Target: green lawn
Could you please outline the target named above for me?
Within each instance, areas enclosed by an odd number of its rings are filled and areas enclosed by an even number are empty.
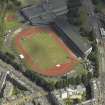
[[[11,30],[13,30],[19,27],[20,25],[21,27],[21,24],[17,18],[14,19],[9,21],[7,19],[5,22],[6,27],[6,31]],[[16,17],[16,12],[14,11],[9,11],[7,14],[7,16],[12,16]]]
[[[0,23],[2,27],[4,25],[4,29],[5,33],[9,31],[10,30],[14,30],[20,26],[23,25],[17,20],[19,19],[15,18],[12,20],[13,19],[9,20],[8,21],[7,17],[10,16],[16,17],[16,11],[7,11],[6,15],[4,19],[4,23],[1,21],[1,15],[0,18]],[[4,38],[3,32],[1,35],[0,33],[0,49],[3,50],[5,49],[5,46],[3,46]],[[6,49],[8,49],[7,47]]]
[[[51,68],[56,66],[58,64],[62,64],[68,61],[69,59],[69,53],[65,51],[64,50],[50,35],[47,34],[49,33],[45,33],[43,32],[41,33],[40,33],[34,36],[34,34],[31,38],[27,38],[25,37],[21,39],[21,42],[24,47],[25,48],[26,48],[28,52],[32,57],[33,62],[39,66],[40,68],[45,69]]]

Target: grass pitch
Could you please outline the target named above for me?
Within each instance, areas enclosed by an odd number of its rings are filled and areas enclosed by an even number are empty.
[[[48,34],[50,33],[45,32],[41,32],[39,33],[38,33],[34,35],[32,35],[28,37],[24,37],[21,39],[21,43],[23,46],[32,57],[32,59],[33,63],[38,65],[41,69],[49,69],[56,66],[58,64],[63,64],[68,62],[69,60],[69,53],[65,51],[59,43],[58,44],[56,40],[55,42],[55,39],[50,35]]]

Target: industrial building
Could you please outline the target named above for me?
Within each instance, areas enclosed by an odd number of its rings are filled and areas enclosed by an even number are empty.
[[[83,39],[80,35],[80,33],[75,31],[71,25],[69,23],[66,15],[68,11],[67,4],[67,0],[42,0],[44,1],[40,4],[36,5],[32,5],[21,9],[20,12],[21,14],[25,19],[27,21],[32,25],[52,25],[55,31],[59,33],[60,39],[61,37],[63,41],[67,44],[70,49],[72,49],[75,54],[79,57],[87,57],[90,53],[92,49],[92,46],[91,48],[90,44],[83,40]]]

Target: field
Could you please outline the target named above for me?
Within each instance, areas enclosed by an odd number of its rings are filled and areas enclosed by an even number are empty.
[[[43,75],[50,76],[55,76],[62,75],[67,72],[71,71],[75,65],[76,65],[78,61],[76,57],[66,46],[60,39],[52,29],[48,27],[30,27],[27,29],[25,29],[16,36],[16,47],[18,51],[18,53],[24,55],[25,58],[23,60],[29,69],[33,70],[34,71]]]

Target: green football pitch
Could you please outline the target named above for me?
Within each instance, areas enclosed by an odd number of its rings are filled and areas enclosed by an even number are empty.
[[[41,32],[37,33],[33,35],[31,35],[27,37],[25,36],[21,38],[21,43],[22,45],[25,49],[30,56],[31,54],[32,60],[32,62],[42,69],[49,69],[53,67],[56,67],[56,65],[61,64],[67,63],[70,59],[69,57],[69,53],[65,51],[63,47],[50,35],[48,34],[50,33],[44,32]]]

